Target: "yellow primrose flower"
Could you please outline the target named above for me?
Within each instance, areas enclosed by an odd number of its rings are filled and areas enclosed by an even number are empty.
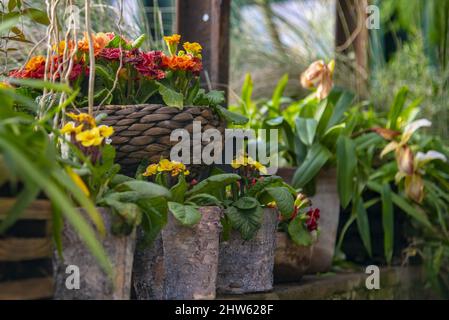
[[[72,113],[67,113],[67,116],[76,121],[80,123],[86,123],[93,127],[96,127],[96,122],[94,118],[90,115],[85,113],[76,114]]]
[[[273,202],[269,202],[266,206],[269,208],[276,208],[277,205],[275,201],[271,201]]]
[[[183,45],[183,46],[187,53],[192,54],[193,56],[201,58],[201,55],[202,47],[199,43],[195,42],[191,43],[189,42],[185,42]]]
[[[168,44],[166,45],[179,44],[181,37],[179,34],[174,34],[171,36],[164,36],[164,41]]]
[[[81,142],[84,147],[98,146],[103,142],[104,138],[100,136],[100,131],[98,127],[95,127],[95,128],[88,130],[82,132],[76,135],[76,140],[80,142]]]
[[[165,35],[164,40],[166,43],[168,48],[171,55],[172,56],[176,55],[177,48],[181,38],[182,37],[178,34],[174,34],[171,36],[166,36]]]
[[[113,127],[108,126],[104,125],[102,125],[98,127],[101,137],[106,138],[111,137],[109,136],[113,135],[114,131]]]
[[[158,165],[156,164],[152,164],[148,166],[144,174],[142,175],[148,177],[157,174],[158,169]]]
[[[237,169],[241,167],[242,166],[247,166],[248,164],[248,158],[242,155],[238,157],[231,162],[231,166],[235,169]]]
[[[266,175],[268,174],[267,168],[259,162],[257,161],[256,161],[252,164],[261,174]]]
[[[75,133],[77,134],[81,132],[83,127],[83,124],[77,126],[76,127],[74,122],[69,122],[60,130],[61,134],[70,134]]]
[[[186,167],[183,163],[175,161],[172,161],[173,167],[172,171],[172,175],[173,177],[177,176],[181,173],[183,173],[185,175],[189,175],[190,173],[187,169],[186,171]]]
[[[159,163],[158,167],[158,171],[160,172],[167,171],[172,171],[173,169],[173,163],[171,162],[167,159],[162,159]]]

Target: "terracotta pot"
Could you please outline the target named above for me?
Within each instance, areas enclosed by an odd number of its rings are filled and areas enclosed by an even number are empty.
[[[46,200],[36,200],[29,205],[22,214],[19,220],[2,234],[0,238],[0,300],[26,300],[45,299],[52,298],[54,290],[54,282],[52,276],[52,262],[51,258],[53,253],[52,224],[52,207],[50,201]],[[8,198],[1,197],[0,200],[0,221],[4,219],[18,199],[10,197]]]
[[[135,245],[135,232],[128,236],[115,236],[110,233],[112,222],[112,214],[109,209],[101,208],[97,208],[102,217],[108,234],[103,238],[101,242],[114,268],[114,276],[112,282],[108,275],[104,272],[79,237],[76,232],[69,224],[65,224],[62,234],[63,256],[64,260],[60,260],[56,252],[55,254],[55,278],[56,286],[55,299],[62,300],[129,300],[131,291],[131,278]],[[80,282],[80,289],[71,290],[66,287],[66,281],[70,274],[66,274],[66,267],[73,264],[79,268]],[[86,216],[84,209],[80,209],[81,213]]]
[[[200,300],[215,299],[216,293],[216,283],[218,267],[219,239],[220,233],[222,228],[220,222],[222,215],[222,210],[218,207],[201,207],[200,211],[202,215],[201,221],[193,227],[184,227],[176,220],[172,214],[168,214],[168,223],[162,232],[165,272],[165,298],[171,300]]]
[[[292,282],[299,281],[310,266],[313,250],[313,245],[307,247],[303,246],[299,246],[292,242],[286,233],[282,232],[277,232],[276,237],[276,245],[274,271],[274,279],[275,283]]]
[[[139,227],[138,231],[137,242],[137,246],[134,257],[132,281],[135,298],[138,300],[163,300],[165,296],[164,283],[165,278],[163,250],[162,236],[160,234],[149,247],[139,248],[139,244],[142,242],[143,236],[143,232]]]
[[[320,208],[321,216],[319,221],[320,233],[317,243],[315,244],[310,267],[307,272],[309,273],[326,272],[330,270],[335,250],[340,212],[340,206],[337,186],[336,169],[322,170],[316,179],[316,193],[311,199],[314,207]],[[295,171],[295,168],[280,168],[277,174],[283,178],[286,182],[290,183]]]
[[[241,294],[253,292],[265,292],[273,289],[273,274],[276,233],[278,222],[278,216],[276,210],[266,208],[264,212],[263,222],[261,228],[256,234],[254,238],[248,241],[242,239],[239,232],[234,230],[231,233],[229,240],[220,244],[219,270],[217,284],[217,291],[224,294]]]
[[[201,132],[211,128],[215,128],[224,133],[225,126],[216,114],[213,113],[211,108],[205,107],[186,107],[182,110],[177,108],[154,104],[146,104],[142,105],[110,105],[101,107],[100,111],[108,115],[102,124],[113,126],[115,132],[111,139],[113,144],[117,151],[117,161],[121,166],[124,174],[134,175],[138,166],[142,160],[148,160],[151,162],[158,162],[162,156],[168,159],[172,146],[178,143],[177,141],[170,141],[170,136],[173,130],[178,129],[185,129],[191,134],[193,130],[193,122],[197,121],[201,122]]]

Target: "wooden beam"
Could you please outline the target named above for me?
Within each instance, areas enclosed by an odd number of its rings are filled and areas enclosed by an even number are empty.
[[[49,298],[53,297],[54,289],[54,282],[52,277],[46,277],[48,278],[43,278],[27,279],[8,282],[0,282],[0,300],[31,300]]]
[[[227,91],[229,76],[229,38],[230,16],[230,8],[231,0],[177,0],[176,7],[177,22],[176,27],[177,33],[181,34],[184,41],[199,42],[203,47],[203,61],[204,69],[202,77],[204,84],[212,88]]]
[[[366,24],[367,14],[366,9],[368,5],[368,0],[337,0],[336,11],[337,18],[336,27],[336,54],[349,56],[352,52],[355,56],[355,63],[353,67],[353,72],[355,76],[356,88],[360,94],[366,94],[369,68],[368,52],[369,38],[369,33]]]

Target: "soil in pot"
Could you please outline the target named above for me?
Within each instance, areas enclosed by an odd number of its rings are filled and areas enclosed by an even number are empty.
[[[218,207],[201,207],[200,210],[202,217],[199,223],[191,228],[183,226],[176,220],[172,214],[168,214],[168,223],[162,232],[165,272],[165,298],[169,300],[201,300],[214,299],[216,295],[216,283],[218,267],[219,239],[221,228],[220,220],[222,215],[222,210]]]
[[[112,213],[108,209],[102,208],[97,208],[102,217],[108,234],[102,240],[102,244],[114,268],[114,273],[112,281],[108,275],[104,272],[71,226],[66,223],[62,232],[63,260],[59,258],[57,253],[55,253],[55,280],[56,286],[55,299],[62,300],[126,300],[130,299],[131,287],[131,277],[135,245],[135,232],[128,236],[115,236],[110,232],[113,221]],[[67,289],[66,280],[71,275],[66,273],[66,269],[70,264],[79,267],[79,290]],[[80,209],[83,215],[86,215],[84,209]]]
[[[217,285],[217,292],[225,294],[241,294],[253,292],[265,292],[273,289],[273,276],[274,258],[276,242],[276,231],[278,223],[278,216],[276,210],[268,208],[264,210],[263,222],[261,228],[256,234],[254,238],[248,241],[243,240],[238,231],[233,230],[228,241],[220,242],[219,271]]]
[[[276,237],[276,245],[274,271],[274,282],[277,283],[294,282],[299,281],[306,272],[310,265],[313,251],[313,245],[307,247],[303,246],[299,246],[292,242],[285,232],[277,232]]]

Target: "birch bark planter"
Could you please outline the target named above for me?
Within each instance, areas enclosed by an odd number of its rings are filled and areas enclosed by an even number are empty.
[[[222,210],[218,207],[202,207],[200,210],[202,217],[200,222],[192,228],[185,227],[179,224],[172,214],[168,214],[168,223],[162,232],[165,272],[165,298],[169,300],[201,300],[214,299],[216,295],[216,283],[218,267],[219,239],[221,228],[220,220],[222,215]]]
[[[112,222],[112,214],[108,209],[100,208],[98,210],[103,218],[106,229],[108,233],[102,240],[102,244],[114,268],[114,275],[112,281],[104,272],[100,267],[95,259],[90,253],[73,228],[69,225],[65,224],[62,234],[63,255],[64,259],[63,262],[55,253],[55,278],[56,286],[55,299],[62,300],[126,300],[130,299],[131,286],[131,277],[135,244],[135,232],[128,236],[115,236],[110,233]],[[71,290],[66,287],[67,276],[71,275],[66,273],[66,267],[73,264],[79,268],[80,280],[80,289],[76,290]],[[84,216],[84,210],[80,209]]]
[[[274,279],[275,283],[293,282],[301,280],[301,279],[310,266],[313,250],[313,245],[307,247],[303,246],[299,246],[292,242],[286,233],[282,232],[277,232],[276,237],[276,245],[274,271]]]
[[[306,273],[311,273],[326,272],[330,270],[335,250],[340,212],[340,205],[337,186],[336,170],[330,169],[321,171],[316,180],[316,193],[311,199],[314,207],[320,208],[320,221],[319,219],[320,234],[316,243],[315,243],[310,266]],[[290,183],[295,171],[295,168],[280,168],[278,174],[288,183]]]
[[[165,291],[164,282],[165,278],[163,250],[162,236],[160,234],[148,248],[136,248],[134,259],[133,273],[132,280],[135,297],[138,300],[163,300],[165,296]],[[139,228],[138,233],[137,247],[143,237],[143,231]]]
[[[54,290],[54,284],[52,276],[52,260],[53,246],[51,230],[52,230],[52,210],[51,203],[46,200],[36,200],[29,205],[25,210],[19,220],[0,237],[0,300],[26,300],[45,299],[52,298]],[[4,219],[9,211],[16,201],[16,198],[0,198],[0,221]]]
[[[252,240],[245,241],[241,238],[240,233],[236,231],[232,231],[229,241],[223,242],[220,245],[219,271],[217,285],[217,291],[224,294],[241,294],[255,292],[265,292],[273,289],[273,272],[276,236],[276,232],[278,221],[278,213],[273,209],[266,208],[264,212],[263,222],[261,228]]]

